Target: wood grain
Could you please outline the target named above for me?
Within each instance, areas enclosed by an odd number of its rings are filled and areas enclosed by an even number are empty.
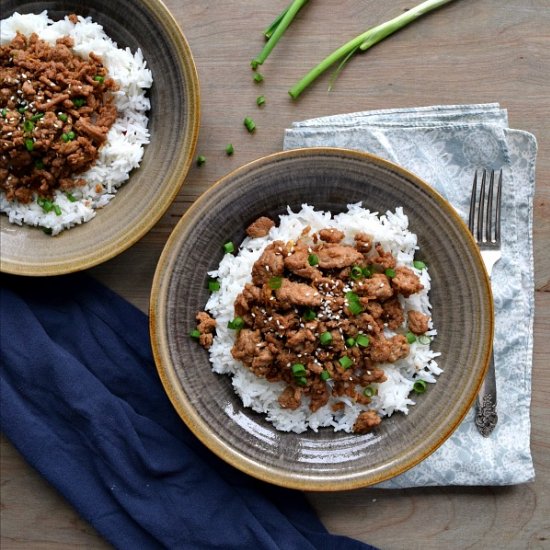
[[[358,110],[450,103],[499,102],[509,110],[510,126],[534,133],[539,142],[534,220],[536,306],[532,409],[532,447],[537,477],[534,483],[514,487],[492,488],[428,488],[393,491],[367,489],[353,492],[310,495],[310,499],[329,531],[352,536],[387,549],[550,548],[550,279],[550,95],[547,90],[550,79],[550,4],[549,0],[459,0],[448,5],[412,25],[351,62],[340,77],[332,93],[326,93],[328,78],[323,77],[295,103],[288,98],[286,90],[324,55],[358,33],[413,6],[413,1],[378,2],[371,0],[313,1],[304,9],[260,71],[266,76],[263,84],[253,85],[248,62],[264,45],[259,33],[286,4],[287,0],[269,2],[237,0],[191,2],[187,0],[165,0],[191,44],[202,87],[202,120],[198,149],[208,160],[202,168],[194,167],[175,202],[151,232],[122,255],[93,270],[93,274],[145,311],[148,306],[148,297],[154,269],[166,238],[183,212],[214,181],[238,165],[281,149],[283,129],[294,120]],[[3,549],[105,548],[109,546],[30,468],[8,442],[2,439],[2,523],[1,544]],[[259,129],[250,136],[241,123],[245,116],[253,116]],[[232,141],[236,154],[227,158],[223,149]],[[254,100],[264,93],[267,104],[260,110]]]

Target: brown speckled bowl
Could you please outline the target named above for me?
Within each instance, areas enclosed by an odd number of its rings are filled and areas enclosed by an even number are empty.
[[[490,286],[477,248],[466,227],[449,204],[420,179],[396,165],[370,155],[339,149],[321,148],[294,150],[265,157],[232,172],[201,196],[180,221],[167,243],[157,268],[151,297],[150,324],[154,355],[163,384],[175,408],[193,432],[214,452],[237,468],[268,482],[304,490],[344,490],[373,484],[395,476],[412,467],[438,448],[456,428],[471,406],[487,368],[492,342],[493,318]],[[222,258],[222,244],[229,240],[239,244],[244,237],[246,226],[262,214],[275,218],[289,206],[296,210],[306,202],[318,208],[335,212],[345,210],[348,203],[359,201],[370,210],[382,212],[402,204],[410,221],[410,229],[417,234],[422,257],[428,263],[432,282],[433,321],[439,333],[432,347],[443,353],[438,361],[444,372],[437,383],[418,399],[407,416],[398,413],[383,421],[379,429],[367,435],[336,433],[326,428],[301,434],[278,432],[260,415],[244,407],[232,389],[229,377],[211,373],[207,352],[187,335],[196,326],[195,315],[207,302],[207,271],[214,269]]]
[[[189,46],[176,22],[160,0],[88,0],[84,2],[76,0],[2,0],[2,18],[7,18],[15,11],[22,13],[39,13],[46,9],[53,20],[70,13],[92,17],[120,47],[141,48],[146,61],[153,74],[154,83],[148,93],[151,101],[149,115],[150,143],[146,147],[140,168],[132,172],[129,180],[119,190],[116,197],[89,222],[63,232],[55,237],[46,236],[40,229],[10,224],[4,214],[0,215],[0,271],[24,275],[54,275],[81,270],[108,260],[131,246],[153,227],[169,206],[179,191],[193,159],[199,125],[199,90],[198,77]]]

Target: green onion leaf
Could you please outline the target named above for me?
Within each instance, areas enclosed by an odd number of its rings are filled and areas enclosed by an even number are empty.
[[[225,253],[230,253],[234,252],[235,248],[233,242],[229,241],[223,245],[223,249]]]
[[[7,109],[5,108],[4,107],[1,111],[1,116],[5,118],[7,115]]]
[[[258,106],[260,106],[266,103],[266,101],[265,96],[261,95],[262,96],[258,96],[256,102]]]
[[[35,125],[34,124],[31,120],[25,120],[23,124],[23,127],[25,132],[29,133],[33,131]]]
[[[306,310],[303,316],[304,320],[308,321],[312,321],[317,318],[316,312],[311,309],[307,309],[309,310]]]
[[[232,155],[234,152],[234,148],[232,144],[231,143],[226,146],[225,151],[227,155]]]
[[[372,267],[364,267],[363,269],[362,267],[362,272],[363,276],[367,278],[372,276],[373,272]]]
[[[351,269],[351,271],[350,275],[352,279],[356,280],[362,277],[363,275],[363,271],[361,267],[357,266],[353,266]]]
[[[307,384],[307,378],[303,377],[297,377],[296,379],[295,377],[295,381],[298,385],[302,386],[306,386]]]
[[[23,114],[24,113],[28,110],[28,106],[22,106],[17,109],[19,113]]]
[[[415,334],[409,331],[409,332],[406,333],[406,339],[409,344],[411,344],[415,342],[416,341],[416,337]]]
[[[418,342],[423,345],[429,345],[431,342],[431,338],[428,336],[424,334],[419,336],[418,335],[417,340]]]
[[[29,150],[29,152],[33,151],[34,147],[34,142],[31,138],[25,140],[25,146],[28,152]]]
[[[42,231],[47,235],[51,235],[52,233],[52,228],[46,227],[42,227]]]
[[[372,386],[368,386],[364,389],[363,394],[367,397],[372,397],[378,394],[378,389]]]
[[[242,317],[237,317],[231,321],[228,322],[228,328],[235,330],[239,330],[243,328],[245,323]]]
[[[69,140],[70,142],[70,139],[67,133],[63,133],[61,136],[61,138],[66,144]]]
[[[67,198],[70,202],[75,202],[78,200],[69,192],[68,192],[65,194]]]
[[[44,117],[44,113],[38,113],[34,115],[29,119],[34,122],[35,122],[39,120]]]
[[[259,83],[263,81],[264,79],[263,75],[260,73],[256,72],[254,75],[253,79],[255,83]]]
[[[269,279],[268,284],[269,287],[274,290],[280,289],[282,285],[282,277],[278,276],[274,276]]]
[[[42,207],[43,210],[47,213],[48,213],[52,210],[54,206],[52,202],[50,200],[39,197],[37,200],[37,204]]]
[[[300,363],[296,363],[291,366],[292,373],[294,377],[300,377],[305,376],[306,372],[306,369],[304,365]]]
[[[424,393],[426,391],[427,387],[427,383],[423,380],[418,379],[414,382],[413,386],[413,390],[418,394]]]
[[[59,205],[55,204],[54,203],[53,208],[54,211],[57,216],[61,216],[62,215],[62,211]]]
[[[83,106],[86,102],[86,99],[84,98],[73,98],[72,101],[75,107],[79,108]]]
[[[358,302],[351,302],[353,303],[349,303],[348,308],[352,315],[356,315],[360,314],[363,310],[363,306]]]
[[[70,140],[74,140],[76,136],[75,132],[73,131],[69,131],[67,134],[67,135],[69,139]]]
[[[330,373],[326,370],[323,370],[320,374],[320,376],[321,380],[326,381],[330,379],[331,379]]]
[[[416,261],[413,261],[413,265],[416,269],[421,270],[425,269],[426,268],[426,264],[422,261],[418,260],[414,260]]]
[[[202,155],[199,155],[196,162],[199,167],[205,164],[206,162],[206,157]]]
[[[367,336],[363,334],[359,334],[356,338],[357,345],[363,347],[368,347],[370,343],[370,338]]]
[[[327,345],[331,343],[333,339],[332,334],[329,332],[325,332],[321,334],[320,333],[319,339],[321,344],[323,345]]]
[[[288,10],[288,5],[276,18],[263,32],[264,37],[265,37],[267,41],[271,36],[283,18],[287,12]]]
[[[41,170],[44,168],[44,164],[42,160],[36,160],[34,164],[36,169]]]
[[[190,337],[195,339],[199,339],[201,334],[199,330],[197,329],[195,329],[191,331],[189,335],[190,335]]]
[[[212,292],[219,291],[221,287],[221,286],[220,282],[214,279],[208,281],[208,290]]]
[[[308,262],[310,266],[315,266],[319,264],[319,260],[317,255],[313,254],[310,254],[308,257]]]
[[[256,127],[256,125],[252,118],[248,117],[245,117],[244,122],[243,120],[244,125],[247,129],[249,133],[253,133],[255,131]]]
[[[58,119],[64,122],[67,122],[68,118],[68,115],[65,113],[59,113],[58,115]]]
[[[99,82],[101,84],[103,84],[105,79],[104,76],[98,75],[97,75],[93,77],[93,80]]]
[[[350,337],[348,338],[347,338],[345,342],[348,347],[352,347],[356,344],[356,340],[354,338]]]
[[[347,356],[343,356],[338,360],[340,364],[344,369],[345,370],[349,369],[353,364],[353,360],[349,357]]]
[[[384,272],[387,277],[392,278],[396,276],[396,273],[394,269],[390,268],[389,268],[384,271],[386,272]]]

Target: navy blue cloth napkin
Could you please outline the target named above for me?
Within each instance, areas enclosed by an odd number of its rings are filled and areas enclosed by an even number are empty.
[[[265,484],[232,468],[207,450],[185,426],[168,401],[155,369],[150,346],[147,317],[129,303],[85,274],[52,278],[25,278],[2,275],[0,332],[1,336],[1,429],[31,465],[55,487],[100,534],[117,548],[142,550],[162,548],[175,549],[370,549],[369,545],[348,538],[328,534],[302,493]]]

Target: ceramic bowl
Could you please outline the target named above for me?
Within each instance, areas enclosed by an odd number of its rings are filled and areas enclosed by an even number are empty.
[[[15,11],[22,13],[39,13],[46,9],[51,19],[57,19],[71,13],[90,17],[103,26],[107,34],[121,47],[128,47],[133,51],[140,47],[155,81],[148,93],[151,103],[149,114],[150,143],[146,146],[141,166],[132,172],[129,180],[119,190],[114,199],[89,222],[72,228],[52,237],[35,228],[10,224],[5,215],[0,215],[1,271],[24,275],[56,275],[85,269],[105,261],[124,251],[150,230],[171,204],[182,184],[193,159],[199,125],[199,89],[198,78],[190,48],[178,25],[160,0],[90,0],[86,2],[75,0],[2,0],[2,18],[7,18]]]
[[[377,483],[406,471],[438,448],[452,433],[470,409],[487,368],[492,343],[493,319],[490,285],[477,248],[466,227],[451,206],[427,184],[400,167],[376,157],[342,149],[322,148],[294,150],[265,157],[228,174],[199,198],[178,223],[160,258],[153,284],[150,312],[151,339],[158,371],[168,395],[182,419],[206,446],[235,467],[267,482],[304,490],[345,490]],[[208,300],[207,272],[216,268],[222,256],[222,244],[230,240],[239,244],[245,236],[245,228],[262,214],[275,219],[290,206],[296,212],[304,202],[335,213],[346,209],[347,204],[361,201],[368,210],[383,212],[403,205],[432,279],[433,322],[439,333],[432,348],[443,353],[437,362],[444,370],[436,384],[418,398],[407,416],[397,413],[383,421],[377,430],[365,435],[341,433],[325,428],[300,434],[278,432],[263,416],[244,407],[232,389],[230,377],[212,373],[207,352],[188,336],[196,325],[195,316]]]

